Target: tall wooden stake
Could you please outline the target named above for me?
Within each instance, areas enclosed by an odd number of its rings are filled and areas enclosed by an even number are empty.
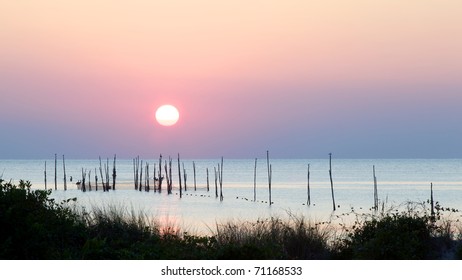
[[[206,172],[207,182],[207,191],[208,193],[210,189],[209,186],[209,172],[208,168],[206,168]]]
[[[98,191],[98,181],[97,170],[95,167],[95,190]]]
[[[63,164],[64,180],[64,189],[66,192],[67,188],[66,173],[65,163],[65,159],[63,154]]]
[[[163,182],[162,173],[162,154],[160,154],[159,159],[159,164],[158,181],[158,187],[159,191],[161,190],[162,186],[162,180]],[[166,184],[168,185],[168,183]],[[168,188],[168,186],[166,187]],[[155,168],[154,169],[155,171]],[[155,183],[154,184],[155,186]]]
[[[255,203],[256,199],[256,182],[257,176],[256,178],[257,168],[257,158],[255,158],[254,173],[254,200],[253,200]]]
[[[433,218],[435,214],[434,210],[434,206],[433,191],[433,185],[431,182],[431,194],[430,198],[431,208],[431,215]]]
[[[267,151],[267,162],[268,174],[268,178],[269,194],[269,204],[272,205],[271,194],[271,189],[272,173],[272,168],[269,162],[269,151]]]
[[[373,173],[374,189],[374,210],[377,211],[378,209],[379,204],[378,201],[378,197],[377,180],[375,170],[375,165],[373,165]]]
[[[215,181],[215,190],[216,198],[218,198],[218,193],[217,178],[217,172],[216,167],[214,167]]]
[[[105,165],[106,184],[106,187],[108,191],[112,188],[110,188],[110,184],[109,167],[109,159],[108,157]]]
[[[195,192],[197,190],[196,183],[196,170],[195,163],[193,160],[193,170],[194,184],[194,188]]]
[[[333,208],[334,212],[336,210],[336,206],[335,202],[334,193],[333,183],[332,174],[332,166],[331,161],[332,153],[329,153],[329,171],[331,187],[331,192],[333,204]]]
[[[113,165],[113,169],[112,176],[113,180],[112,189],[115,190],[116,180],[116,153],[114,156]]]
[[[91,170],[90,168],[88,175],[88,190],[91,191],[92,191],[91,184]]]
[[[101,182],[102,184],[103,192],[107,191],[106,190],[104,183],[104,179],[102,171],[102,165],[101,158],[99,155],[99,165],[101,166],[99,166]]]
[[[146,162],[146,170],[145,174],[146,182],[145,188],[148,193],[150,191],[149,178],[149,164],[150,163]]]
[[[46,167],[47,163],[45,160],[45,165],[44,176],[45,186],[45,190],[47,190],[47,174]]]
[[[158,187],[158,185],[156,185],[157,178],[156,175],[156,165],[154,162],[153,173],[153,188],[154,192],[156,192]],[[162,165],[160,165],[159,167],[160,171],[162,169]],[[168,185],[168,182],[167,183]],[[160,193],[160,190],[159,191]]]
[[[310,196],[310,164],[308,164],[307,169],[307,204],[309,207],[311,203]]]
[[[55,190],[57,190],[57,154],[55,154],[55,171],[54,169],[55,173],[54,172],[55,177],[54,175]]]
[[[219,163],[218,167],[219,176],[220,192],[220,201],[223,201],[223,156],[221,159],[221,167]]]
[[[143,162],[141,159],[140,163],[140,167],[139,170],[140,174],[139,181],[139,191],[142,191],[143,185],[142,187],[143,183]]]
[[[183,172],[184,184],[184,190],[186,193],[187,189],[187,175],[184,165],[184,161],[182,164],[183,168]]]
[[[81,188],[82,192],[86,192],[86,187],[85,183],[86,177],[86,170],[85,173],[83,167],[82,170],[82,186]]]
[[[180,197],[181,199],[182,191],[181,171],[180,160],[180,156],[178,152],[178,169],[179,183],[180,193]]]

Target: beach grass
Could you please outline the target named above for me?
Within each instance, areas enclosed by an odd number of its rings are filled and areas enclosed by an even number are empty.
[[[358,214],[351,210],[352,223],[341,223],[333,217],[331,221],[315,223],[303,217],[292,215],[288,218],[283,219],[275,217],[253,221],[230,221],[218,224],[205,235],[191,234],[174,225],[162,225],[147,215],[128,210],[121,206],[94,207],[90,210],[79,209],[72,203],[74,199],[58,202],[50,197],[51,191],[32,190],[29,182],[23,181],[16,185],[0,180],[0,259],[204,259],[413,259],[462,259],[461,232],[462,227],[458,220],[450,216],[458,210],[441,207],[438,202],[432,212],[428,207],[428,203],[408,203],[398,209],[391,207],[365,214]]]

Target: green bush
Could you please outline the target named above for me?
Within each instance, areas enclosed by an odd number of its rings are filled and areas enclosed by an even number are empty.
[[[31,184],[28,182],[20,181],[18,186],[0,180],[0,229],[0,259],[49,259],[72,258],[77,257],[74,253],[84,239],[84,225],[79,220],[77,216],[63,204],[57,204],[54,200],[49,198],[50,191],[36,190],[30,190]]]
[[[429,252],[430,236],[431,231],[427,219],[422,217],[415,217],[396,214],[377,219],[367,221],[353,232],[346,241],[346,245],[344,253],[347,258],[352,259],[367,259],[382,260],[386,259],[393,260],[425,259]]]
[[[442,219],[442,211],[458,212],[454,209],[445,209],[436,204],[435,210],[429,214],[425,207],[421,209],[411,208],[404,212],[391,211],[368,215],[362,214],[352,227],[345,227],[346,236],[333,238],[338,229],[309,223],[303,218],[292,217],[287,220],[273,218],[251,222],[228,223],[217,226],[216,232],[210,236],[198,236],[182,233],[177,228],[169,227],[162,228],[142,214],[128,214],[121,208],[94,209],[89,213],[68,207],[69,200],[59,203],[50,198],[51,191],[32,190],[29,182],[20,181],[18,187],[0,179],[0,259],[211,259],[327,259],[331,258],[346,259],[432,259],[448,257],[448,252],[455,258],[462,258],[462,247],[459,239],[454,239],[453,224],[448,220]]]

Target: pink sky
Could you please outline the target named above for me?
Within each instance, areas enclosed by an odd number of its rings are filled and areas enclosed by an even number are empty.
[[[3,131],[0,158],[24,158],[49,157],[56,153],[85,158],[117,154],[126,157],[181,153],[186,157],[252,157],[263,155],[268,148],[276,157],[324,157],[330,152],[342,157],[462,157],[462,129],[460,123],[462,115],[462,2],[457,0],[399,0],[255,1],[174,0],[156,1],[143,0],[127,1],[94,0],[66,1],[57,0],[29,1],[0,1],[0,127]],[[165,128],[155,123],[154,114],[157,107],[166,103],[178,106],[181,118],[176,126]]]

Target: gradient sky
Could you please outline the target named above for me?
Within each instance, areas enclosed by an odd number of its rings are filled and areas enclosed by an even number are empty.
[[[240,0],[226,1],[204,0],[119,0],[64,0],[18,1],[0,0],[0,158],[51,158],[56,153],[72,158],[93,158],[117,154],[121,157],[157,157],[159,153],[195,158],[251,158],[263,156],[268,149],[274,158],[325,158],[330,151],[337,157],[352,158],[462,158],[462,0],[326,0],[320,1],[298,0]],[[173,104],[180,110],[180,120],[174,127],[161,127],[154,120],[155,109],[162,104]]]

